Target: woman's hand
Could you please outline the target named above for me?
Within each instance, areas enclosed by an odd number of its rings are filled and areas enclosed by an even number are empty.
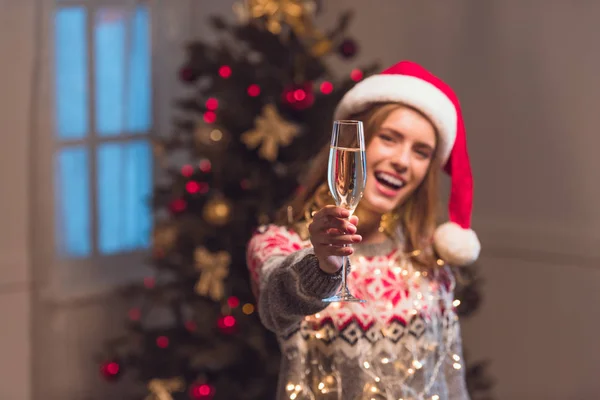
[[[356,234],[357,230],[358,219],[355,215],[350,217],[350,212],[344,208],[327,205],[313,215],[313,220],[308,228],[310,235],[310,240],[313,246],[315,254],[319,261],[319,266],[324,272],[332,274],[337,272],[342,266],[342,256],[348,256],[353,253],[353,248],[344,246],[362,241],[362,236]]]

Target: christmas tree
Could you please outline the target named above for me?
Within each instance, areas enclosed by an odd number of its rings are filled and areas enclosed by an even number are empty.
[[[197,399],[273,399],[280,359],[276,338],[263,327],[257,315],[245,258],[245,247],[255,227],[272,220],[275,212],[298,188],[298,179],[317,149],[328,141],[335,105],[352,85],[377,69],[376,65],[361,68],[350,66],[351,73],[338,77],[326,64],[327,57],[339,57],[351,63],[358,49],[356,42],[346,35],[352,13],[344,13],[330,32],[322,32],[313,24],[320,4],[310,1],[277,1],[257,0],[235,5],[238,22],[232,23],[213,16],[211,23],[220,38],[214,43],[195,41],[187,46],[188,58],[178,74],[189,89],[189,96],[176,101],[177,115],[172,133],[155,138],[154,150],[159,171],[153,198],[155,222],[150,262],[157,273],[138,285],[129,286],[122,292],[131,304],[126,335],[109,341],[101,357],[101,373],[109,381],[129,373],[138,384],[131,395],[132,399],[164,400]]]
[[[213,43],[195,41],[187,46],[187,60],[179,72],[181,81],[189,88],[189,96],[176,101],[177,116],[173,122],[173,131],[154,140],[154,151],[158,169],[153,201],[155,221],[150,261],[156,273],[139,284],[126,287],[122,293],[132,305],[128,318],[126,335],[108,341],[100,357],[100,370],[105,379],[113,381],[128,373],[135,382],[130,398],[152,400],[212,399],[260,400],[273,399],[280,359],[276,338],[263,327],[257,315],[245,258],[246,245],[256,226],[272,221],[275,213],[298,189],[298,181],[317,149],[328,142],[334,108],[345,92],[364,77],[378,70],[378,65],[362,67],[351,65],[358,50],[357,43],[346,34],[352,16],[350,11],[341,15],[336,25],[329,31],[322,31],[313,24],[321,4],[306,0],[250,0],[233,6],[239,21],[232,24],[217,16],[210,19],[220,39]],[[338,76],[327,66],[328,57],[340,57],[350,63],[348,76]]]

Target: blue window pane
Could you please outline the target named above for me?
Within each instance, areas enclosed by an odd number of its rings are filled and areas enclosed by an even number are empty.
[[[96,129],[99,135],[111,136],[119,134],[122,130],[124,111],[125,113],[123,98],[125,79],[124,61],[125,51],[126,15],[124,11],[116,8],[106,8],[99,11],[96,16],[95,29],[95,68],[96,110]]]
[[[55,200],[56,210],[56,245],[59,255],[73,257],[84,257],[91,254],[91,233],[88,160],[88,151],[82,147],[64,148],[58,152],[55,161],[55,178],[56,196]]]
[[[101,254],[107,254],[149,247],[151,217],[150,202],[151,186],[151,152],[147,141],[135,141],[126,143],[110,143],[101,145],[98,150],[98,198],[99,250]]]
[[[59,9],[55,15],[55,76],[56,130],[60,139],[75,139],[84,137],[88,129],[88,102],[86,24],[86,12],[84,8],[78,7]]]
[[[123,131],[134,132],[147,131],[151,123],[150,110],[150,55],[148,10],[144,7],[138,7],[131,15],[125,9],[113,8],[106,8],[99,11],[96,20],[95,32],[96,104],[96,129],[99,135],[104,136],[117,135]]]
[[[127,117],[127,130],[130,132],[142,132],[150,130],[151,120],[151,95],[150,41],[149,14],[146,7],[137,7],[134,17],[131,32],[131,52],[129,62],[129,77]]]

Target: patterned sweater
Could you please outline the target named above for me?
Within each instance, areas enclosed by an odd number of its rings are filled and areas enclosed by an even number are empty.
[[[364,299],[367,303],[326,303],[320,300],[335,293],[341,282],[341,271],[333,275],[321,271],[309,240],[304,242],[294,231],[282,226],[268,225],[260,228],[249,241],[247,259],[256,290],[260,318],[266,327],[277,334],[283,355],[276,400],[371,400],[425,400],[469,400],[465,384],[460,330],[453,303],[454,279],[448,266],[434,268],[428,273],[414,269],[408,256],[401,252],[398,245],[391,240],[382,243],[354,245],[355,251],[351,258],[352,270],[347,279],[352,294]]]

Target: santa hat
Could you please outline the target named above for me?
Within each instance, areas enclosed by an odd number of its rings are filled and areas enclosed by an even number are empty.
[[[402,61],[376,75],[370,76],[358,83],[346,93],[338,105],[335,114],[335,119],[345,119],[368,108],[371,104],[386,102],[399,102],[415,108],[427,116],[435,126],[439,135],[438,149],[444,170],[451,177],[451,189],[449,201],[449,221],[438,226],[434,234],[434,245],[440,257],[450,264],[457,265],[468,265],[478,258],[481,246],[476,234],[471,228],[471,219],[473,188],[473,182],[467,149],[465,129],[459,102],[455,93],[447,84],[418,64],[408,61]]]

